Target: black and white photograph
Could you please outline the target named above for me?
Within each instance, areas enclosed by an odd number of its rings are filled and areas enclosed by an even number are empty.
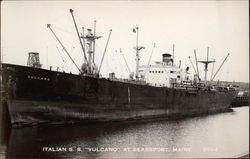
[[[249,158],[249,0],[206,0],[202,1],[190,0],[163,0],[159,1],[147,0],[121,0],[116,1],[97,0],[93,1],[83,0],[70,1],[66,0],[52,0],[42,1],[32,0],[22,1],[2,0],[1,5],[0,88],[0,159],[95,159],[126,158],[130,159],[155,158]]]

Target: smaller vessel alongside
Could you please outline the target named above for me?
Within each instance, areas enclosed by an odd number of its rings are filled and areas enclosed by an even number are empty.
[[[237,97],[233,100],[232,105],[232,107],[238,107],[245,106],[249,106],[249,92],[247,91],[242,91],[238,93]]]

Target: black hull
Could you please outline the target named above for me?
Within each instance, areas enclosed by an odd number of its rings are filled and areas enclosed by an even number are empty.
[[[12,125],[25,124],[54,123],[72,123],[77,122],[108,121],[135,120],[161,117],[170,118],[179,118],[187,116],[225,111],[229,110],[230,105],[237,93],[236,91],[218,92],[199,89],[201,90],[178,89],[162,87],[157,87],[126,81],[117,81],[101,78],[88,77],[34,68],[7,64],[3,64],[3,84],[5,92],[3,95],[8,103],[11,120]]]

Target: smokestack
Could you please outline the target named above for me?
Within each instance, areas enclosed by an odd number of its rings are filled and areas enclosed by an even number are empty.
[[[170,61],[173,62],[173,59],[171,57],[172,55],[168,53],[164,53],[166,54],[162,54],[162,60],[163,62],[168,64]]]

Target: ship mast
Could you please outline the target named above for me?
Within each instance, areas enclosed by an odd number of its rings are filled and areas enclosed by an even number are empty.
[[[205,61],[197,61],[204,64],[205,66],[205,74],[204,81],[206,85],[207,79],[207,74],[208,68],[208,64],[216,62],[213,60],[214,61],[210,61],[208,60],[209,56],[209,47],[207,47],[207,60]]]
[[[83,45],[84,53],[85,51],[85,47],[86,43],[85,45],[85,39],[83,37],[85,36],[84,31],[84,27],[82,27],[82,37],[81,35]],[[88,60],[84,58],[84,63],[88,62],[85,60]]]
[[[87,48],[88,58],[87,62],[90,67],[89,73],[92,74],[99,74],[99,71],[98,71],[94,62],[95,45],[95,40],[101,38],[101,36],[96,36],[94,32],[94,34],[92,33],[92,29],[87,29],[87,31],[88,31],[86,36],[83,36],[84,39],[86,39]]]
[[[173,61],[172,65],[174,65],[174,56],[175,48],[175,44],[173,44]]]
[[[73,9],[70,9],[70,13],[71,13],[74,24],[77,34],[78,37],[81,45],[82,51],[83,51],[85,60],[87,64],[88,70],[88,74],[96,74],[98,71],[94,62],[95,46],[95,40],[100,38],[102,36],[96,36],[96,21],[94,21],[94,34],[92,33],[92,29],[87,29],[88,32],[86,36],[84,36],[84,28],[82,28],[83,32],[83,36],[82,37],[84,42],[84,46],[83,44],[77,27],[73,13]],[[85,51],[85,39],[87,40],[86,42],[87,46],[88,60]]]
[[[95,40],[94,38],[93,45],[93,62],[94,64],[95,56],[95,49],[96,45]],[[94,36],[96,36],[96,20],[94,20]]]
[[[139,77],[138,74],[139,70],[138,72],[139,68],[139,59],[140,61],[139,56],[139,52],[140,50],[146,48],[142,46],[138,46],[138,41],[139,31],[139,27],[136,27],[136,31],[134,28],[133,31],[133,32],[137,34],[136,41],[136,46],[134,48],[136,51],[136,66],[135,77],[138,81]]]
[[[212,80],[214,69],[214,64],[216,63],[213,63],[212,68],[211,76],[210,81]],[[215,61],[215,59],[213,60]]]
[[[199,72],[197,60],[196,51],[194,48],[195,61],[196,62],[197,74],[200,81],[200,79]]]

